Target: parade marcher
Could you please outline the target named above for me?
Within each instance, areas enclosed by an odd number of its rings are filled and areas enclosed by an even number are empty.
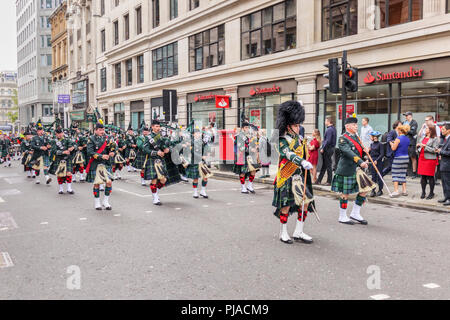
[[[365,225],[369,223],[360,215],[361,208],[366,199],[366,193],[360,192],[358,184],[356,171],[358,166],[364,169],[368,169],[368,163],[363,160],[363,152],[368,153],[368,150],[361,144],[357,135],[358,126],[356,117],[350,117],[345,120],[345,126],[346,132],[338,139],[338,146],[341,153],[336,172],[333,178],[331,190],[335,192],[341,193],[340,202],[340,212],[338,222],[351,225],[354,224],[353,220]],[[347,215],[347,210],[348,196],[354,193],[358,193],[350,215],[351,221]]]
[[[124,153],[124,157],[126,161],[127,169],[128,172],[135,172],[136,168],[134,167],[133,163],[136,158],[137,148],[136,142],[136,138],[133,131],[131,122],[130,122],[128,127],[126,136],[125,137],[125,141],[126,147]]]
[[[2,160],[5,164],[5,167],[11,167],[11,156],[10,154],[11,142],[7,135],[4,132],[2,136],[0,133],[1,141],[0,139],[1,151],[1,156]]]
[[[137,152],[135,161],[133,163],[133,167],[140,170],[141,182],[141,186],[146,186],[146,182],[144,178],[145,174],[144,163],[146,159],[146,154],[142,151],[143,146],[146,141],[147,137],[150,133],[150,129],[146,126],[145,122],[143,121],[140,128],[141,132],[141,133],[136,139]]]
[[[125,150],[127,146],[125,140],[122,136],[122,135],[115,131],[113,131],[114,133],[114,141],[116,142],[117,146],[117,151],[115,156],[113,160],[112,168],[113,176],[114,179],[121,179],[120,171],[122,170],[124,165],[127,162],[124,158]]]
[[[65,137],[62,128],[58,127],[55,131],[56,138],[52,141],[51,158],[52,161],[49,169],[49,173],[57,176],[58,186],[59,184],[59,194],[64,194],[63,184],[67,183],[67,193],[74,194],[74,192],[72,189],[72,165],[71,152],[75,149],[76,145],[74,141],[69,137]]]
[[[46,134],[40,120],[39,120],[36,126],[36,131],[37,135],[32,138],[31,143],[31,147],[33,151],[33,155],[31,161],[33,164],[32,168],[36,171],[36,177],[40,175],[42,169],[46,180],[46,184],[48,184],[53,180],[49,175],[48,171],[50,163],[49,158],[49,153],[51,148],[50,139]],[[39,179],[36,179],[36,184],[40,184]]]
[[[279,106],[276,127],[278,129],[279,141],[271,141],[276,143],[279,154],[279,159],[277,175],[274,184],[274,195],[272,205],[277,209],[274,213],[281,223],[280,235],[279,236],[281,241],[288,244],[293,243],[287,231],[287,224],[289,215],[297,212],[297,219],[296,226],[293,236],[294,240],[298,240],[307,243],[312,243],[312,238],[303,232],[304,222],[307,216],[308,210],[312,210],[313,202],[311,178],[309,171],[313,168],[312,164],[305,159],[308,157],[308,150],[307,141],[300,134],[300,124],[304,121],[305,115],[305,111],[303,106],[300,102],[294,101],[288,101],[283,103]],[[306,190],[305,195],[306,199],[303,197],[305,178],[306,174]]]
[[[21,162],[24,166],[24,172],[27,172],[27,178],[35,178],[35,173],[30,164],[32,156],[33,151],[31,147],[31,140],[33,136],[32,137],[31,131],[27,128],[24,134],[25,138],[22,142],[20,146],[21,151],[22,155],[22,160]]]
[[[89,159],[86,169],[87,173],[86,181],[94,184],[93,191],[95,202],[95,210],[102,210],[102,206],[100,202],[100,184],[106,184],[103,202],[103,205],[107,211],[113,209],[109,203],[110,195],[112,191],[111,168],[111,160],[115,155],[115,144],[109,137],[105,135],[105,128],[101,119],[99,119],[94,130],[94,134],[90,136],[87,145],[87,152]]]
[[[371,157],[379,172],[381,173],[383,168],[383,159],[385,154],[384,147],[379,140],[381,133],[378,131],[373,131],[368,135],[370,135],[372,142],[370,146],[370,150],[369,153]],[[383,182],[381,178],[378,174],[376,169],[372,165],[370,168],[371,173],[373,182],[378,183],[379,189],[377,193],[374,188],[369,196],[373,197],[383,195]]]
[[[192,183],[194,191],[193,198],[199,198],[198,190],[198,186],[199,178],[201,178],[201,188],[200,195],[204,198],[208,198],[208,195],[206,193],[206,188],[208,180],[211,174],[206,164],[207,157],[210,151],[208,142],[209,140],[202,138],[202,132],[196,128],[193,133],[191,140],[190,147],[189,164],[186,170],[187,178],[193,179]]]
[[[73,138],[75,139],[76,147],[73,158],[73,173],[76,177],[72,180],[75,182],[84,182],[86,178],[86,174],[85,170],[87,158],[87,147],[88,137],[80,132],[80,131],[76,123],[72,125],[73,133]]]
[[[256,153],[256,149],[250,150],[250,124],[247,122],[243,122],[241,132],[235,137],[235,146],[236,150],[235,155],[235,163],[233,167],[233,172],[239,175],[240,179],[241,187],[241,192],[246,194],[250,192],[255,193],[253,186],[253,181],[256,174],[256,170],[249,161],[250,151],[254,156]],[[248,176],[249,181],[247,185],[244,184]]]
[[[151,133],[145,137],[141,150],[145,157],[143,165],[144,175],[144,180],[151,180],[150,187],[152,194],[154,205],[160,205],[162,204],[159,198],[158,191],[164,187],[167,181],[168,175],[165,159],[164,160],[165,154],[169,152],[169,148],[167,147],[166,143],[161,134],[161,128],[159,120],[153,120],[151,126]]]

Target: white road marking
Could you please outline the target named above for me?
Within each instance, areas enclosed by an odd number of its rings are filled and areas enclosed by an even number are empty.
[[[380,294],[371,296],[369,297],[375,300],[382,300],[390,298],[390,296],[383,294]]]
[[[152,213],[152,211],[146,211],[146,213]]]
[[[112,216],[119,217],[122,215],[120,214],[115,214]]]
[[[10,256],[8,252],[0,252],[0,268],[4,268],[9,267],[15,266],[14,265]]]
[[[8,229],[7,230],[11,229],[15,229],[19,227],[17,225],[16,223],[11,214],[12,213],[6,212],[0,212],[0,228],[6,228]]]
[[[84,221],[88,219],[84,217],[83,218],[79,218],[80,221]]]
[[[203,205],[204,208],[205,206],[205,208],[210,206],[206,205]]]
[[[181,210],[181,208],[175,208],[175,210]]]
[[[6,201],[4,199],[0,197],[0,203],[4,203]]]
[[[0,227],[0,231],[6,231],[10,229],[7,227]]]
[[[44,225],[48,225],[48,222],[42,222],[39,224]]]
[[[21,191],[16,189],[7,189],[3,190],[0,190],[0,196],[8,196],[17,195],[21,194]]]
[[[433,283],[427,283],[429,284],[424,284],[423,286],[430,289],[439,288],[440,286],[440,285]]]

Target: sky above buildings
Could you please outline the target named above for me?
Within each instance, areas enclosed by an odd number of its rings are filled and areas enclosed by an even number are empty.
[[[15,0],[0,0],[0,71],[8,70],[15,71],[17,70],[17,54],[16,31],[16,19]]]

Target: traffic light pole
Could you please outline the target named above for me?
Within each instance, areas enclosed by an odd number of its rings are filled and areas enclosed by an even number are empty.
[[[345,50],[343,51],[342,62],[342,89],[341,93],[342,107],[342,111],[341,115],[342,121],[342,133],[345,133],[345,120],[346,116],[347,92],[345,82],[346,84],[346,77],[345,72],[347,65],[347,51]]]

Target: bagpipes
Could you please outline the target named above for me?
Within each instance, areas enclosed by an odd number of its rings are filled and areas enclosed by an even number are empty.
[[[78,150],[75,155],[73,160],[73,164],[80,165],[80,164],[84,164],[85,160],[84,156],[82,152]]]
[[[207,179],[213,176],[213,174],[209,168],[205,161],[202,160],[199,164],[199,172],[202,179]]]
[[[59,163],[58,167],[55,173],[56,176],[59,177],[65,177],[67,174],[67,165],[66,160],[61,160]]]

